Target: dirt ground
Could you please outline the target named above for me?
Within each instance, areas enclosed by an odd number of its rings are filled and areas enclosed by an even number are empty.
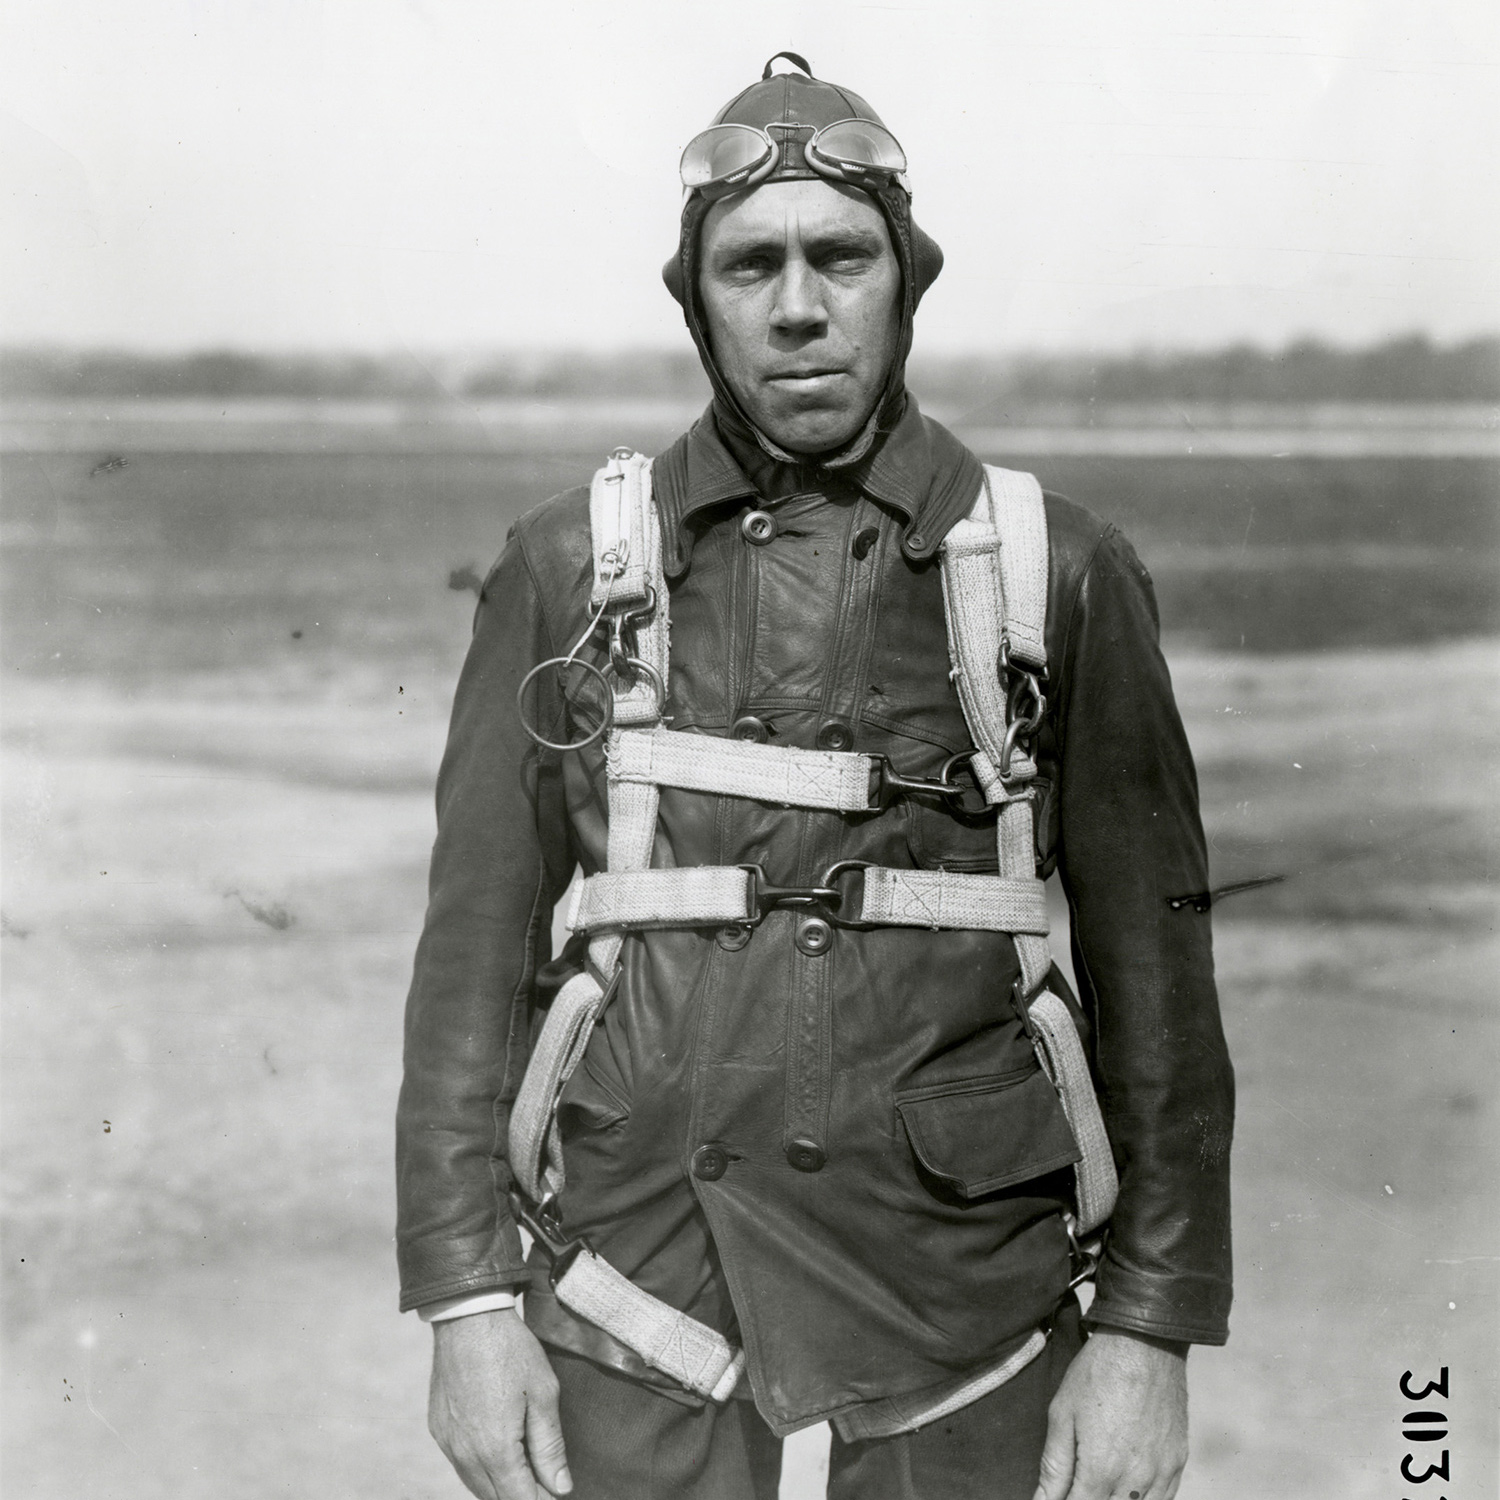
[[[260,1500],[277,1495],[425,1500],[462,1493],[424,1431],[427,1331],[395,1312],[390,1159],[401,1003],[422,907],[431,786],[450,685],[436,672],[400,684],[185,677],[149,692],[17,677],[6,685],[4,921],[6,1228],[5,1493],[20,1500]],[[1497,645],[1483,640],[1428,648],[1259,657],[1177,653],[1173,669],[1199,761],[1217,879],[1282,872],[1286,883],[1226,903],[1215,919],[1222,998],[1240,1085],[1236,1202],[1237,1297],[1230,1346],[1192,1354],[1193,1447],[1184,1500],[1399,1496],[1404,1371],[1420,1386],[1446,1365],[1453,1497],[1495,1493],[1500,1261],[1496,1206],[1497,951],[1494,894]],[[791,1447],[783,1496],[817,1495],[821,1439],[815,1431]]]

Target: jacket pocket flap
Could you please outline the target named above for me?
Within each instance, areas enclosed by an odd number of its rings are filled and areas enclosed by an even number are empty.
[[[1080,1154],[1055,1089],[1040,1068],[1016,1082],[1013,1078],[981,1078],[896,1098],[896,1104],[914,1153],[922,1167],[969,1199],[1034,1178],[1079,1161]]]

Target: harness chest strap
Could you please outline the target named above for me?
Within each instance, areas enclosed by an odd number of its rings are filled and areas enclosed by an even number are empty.
[[[608,772],[611,780],[706,792],[733,790],[731,794],[758,801],[840,812],[870,811],[870,791],[876,763],[873,757],[846,751],[810,750],[666,730],[657,726],[649,731],[637,729],[611,733],[606,746]]]
[[[586,878],[577,885],[567,925],[578,932],[652,930],[757,923],[763,914],[757,900],[758,872],[738,865],[603,872]],[[1044,936],[1049,928],[1044,883],[1033,877],[1011,878],[958,872],[869,866],[862,870],[864,889],[861,910],[843,925],[901,926],[934,929],[967,929]]]

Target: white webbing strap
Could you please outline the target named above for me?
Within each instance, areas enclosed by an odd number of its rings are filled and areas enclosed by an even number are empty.
[[[1046,670],[1045,631],[1049,560],[1044,501],[1039,483],[1030,475],[986,465],[986,479],[969,518],[953,528],[943,546],[943,583],[953,675],[970,731],[982,753],[973,762],[975,773],[991,802],[997,802],[997,858],[1000,875],[1014,879],[1035,875],[1034,812],[1028,785],[1038,772],[1034,760],[1013,754],[1006,785],[997,776],[1006,728],[1005,686],[998,671],[1001,639],[1007,640],[1011,662],[1039,674]],[[1118,1190],[1117,1174],[1087,1062],[1072,1016],[1059,998],[1043,989],[1029,1005],[1039,1058],[1057,1089],[1081,1155],[1075,1170],[1078,1232],[1087,1234],[1109,1218]],[[1052,962],[1049,944],[1038,931],[1019,928],[1013,931],[1024,993],[1034,993],[1044,984]]]
[[[1075,1168],[1078,1231],[1085,1235],[1103,1224],[1112,1213],[1118,1190],[1118,1177],[1108,1138],[1077,1029],[1063,1000],[1045,990],[1028,1007],[1039,1041],[1038,1054],[1057,1088],[1081,1157]]]
[[[648,1364],[711,1401],[721,1402],[729,1398],[745,1365],[745,1355],[715,1331],[642,1290],[611,1265],[586,1248],[580,1251],[553,1286],[558,1300],[576,1314],[599,1327],[639,1355]]]
[[[753,876],[743,868],[732,866],[698,866],[690,867],[600,872],[579,882],[567,923],[575,931],[592,933],[603,929],[636,930],[706,926],[747,921],[755,915],[752,904]]]
[[[952,527],[942,549],[942,577],[952,673],[972,736],[981,753],[973,762],[974,772],[989,801],[1004,801],[1006,794],[998,778],[1006,731],[1005,686],[998,672],[1001,642],[1007,640],[1011,659],[1033,672],[1046,667],[1044,636],[1048,578],[1048,541],[1042,490],[1033,475],[986,465],[986,477],[969,516]],[[1013,752],[1007,779],[1022,784],[1037,774],[1031,758]]]
[[[852,921],[873,925],[996,931],[1039,940],[1050,930],[1044,883],[1033,876],[1009,877],[973,873],[871,866],[863,869],[864,893],[860,912],[843,913]],[[573,930],[587,932],[699,927],[756,921],[755,876],[738,866],[696,866],[598,873],[579,883],[568,921]]]
[[[655,600],[651,610],[633,620],[635,654],[652,672],[637,672],[633,680],[616,682],[613,698],[613,723],[618,726],[652,725],[659,721],[661,712],[658,684],[665,690],[669,664],[669,593],[664,576],[661,531],[656,507],[652,502],[651,461],[638,454],[615,458],[594,476],[590,500],[595,578],[590,605],[616,615]]]
[[[1049,566],[1049,548],[1042,488],[1032,474],[986,465],[992,507],[991,519],[1000,541],[998,557],[1002,605],[1002,632],[1009,642],[1011,659],[1032,671],[1046,670],[1045,627]]]
[[[524,1193],[533,1202],[561,1189],[565,1181],[560,1144],[556,1137],[555,1106],[561,1092],[582,1057],[604,999],[604,990],[587,970],[572,977],[556,995],[531,1055],[509,1119],[509,1154],[511,1171]]]
[[[649,555],[644,545],[650,518],[650,459],[620,449],[593,477],[590,494],[590,514],[594,569],[590,608],[622,606],[644,602],[654,584]]]
[[[553,1286],[559,1301],[633,1350],[650,1365],[710,1400],[728,1400],[745,1365],[745,1356],[718,1333],[640,1289],[586,1246],[582,1247]],[[655,598],[655,609],[636,623],[636,651],[666,685],[669,629],[668,594],[663,573],[660,532],[651,498],[650,460],[617,454],[595,477],[591,497],[595,574],[592,608],[626,606]],[[519,1186],[532,1203],[562,1191],[566,1179],[555,1105],[582,1058],[605,1001],[604,987],[587,971],[570,978],[555,997],[531,1056],[508,1122],[510,1167]],[[677,872],[649,870],[655,838],[659,781],[609,779],[608,873],[595,881]],[[613,718],[616,725],[658,724],[661,704],[646,673],[633,686],[616,685]],[[615,931],[595,933],[590,942],[590,959],[597,973],[614,974],[623,936]],[[748,875],[737,869],[739,911],[744,912]],[[586,880],[575,899],[575,914],[590,887]]]
[[[997,769],[1001,763],[1006,730],[1005,693],[998,671],[1003,609],[997,561],[998,537],[988,515],[988,487],[982,489],[970,518],[956,523],[943,543],[941,570],[952,675],[970,732],[980,753],[972,762],[974,774],[991,802],[1002,794]]]
[[[1030,875],[1019,878],[934,870],[873,867],[864,870],[864,896],[859,920],[884,925],[913,926],[937,929],[968,929],[1045,935],[1049,926],[1044,883]]]
[[[656,728],[650,731],[626,730],[611,735],[606,751],[610,776],[617,780],[729,795],[776,804],[842,812],[871,811],[870,788],[873,763],[871,756],[849,752],[798,749]]]

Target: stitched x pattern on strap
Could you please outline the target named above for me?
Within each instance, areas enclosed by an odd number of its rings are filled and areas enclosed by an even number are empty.
[[[639,1354],[647,1363],[706,1398],[718,1402],[729,1398],[745,1365],[745,1355],[715,1331],[638,1288],[609,1263],[585,1248],[557,1281],[554,1288],[559,1301]]]
[[[864,897],[860,920],[880,924],[955,929],[974,929],[1010,933],[1046,934],[1049,926],[1044,883],[1030,875],[1018,878],[942,871],[872,867],[864,870]]]
[[[782,747],[656,728],[650,731],[626,730],[612,735],[606,751],[612,779],[736,796],[783,805],[844,812],[869,811],[872,758],[861,754]]]

